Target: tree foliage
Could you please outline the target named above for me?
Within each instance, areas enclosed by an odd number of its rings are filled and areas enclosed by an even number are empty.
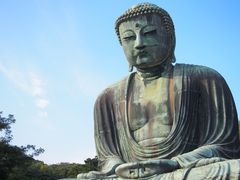
[[[34,157],[44,152],[44,148],[38,148],[34,145],[20,146],[20,147],[12,145],[10,143],[13,137],[11,133],[11,125],[15,123],[15,119],[13,115],[8,115],[8,117],[2,117],[2,112],[0,112],[0,180],[54,180],[62,178],[76,178],[77,174],[87,172],[93,170],[97,170],[97,165],[98,161],[96,156],[94,159],[88,158],[85,160],[85,164],[67,163],[63,163],[48,165],[41,161],[35,160]]]
[[[13,137],[11,133],[11,125],[16,121],[13,115],[9,114],[7,118],[6,117],[2,117],[2,112],[0,112],[0,134],[1,132],[0,141],[0,179],[20,179],[27,174],[28,170],[28,168],[34,161],[33,156],[39,155],[45,151],[41,148],[37,148],[33,145],[22,146],[20,147],[12,145],[10,143]],[[29,155],[28,153],[29,151],[33,152]]]
[[[10,114],[7,118],[3,117],[2,116],[2,112],[0,112],[0,133],[4,134],[2,135],[4,136],[0,137],[0,142],[3,143],[9,143],[12,139],[11,130],[11,126],[9,126],[13,123],[15,123],[15,121],[14,116]]]
[[[97,170],[97,166],[96,161],[97,161],[97,157],[96,157],[92,159],[90,158],[84,161],[88,163],[83,164],[71,163],[64,163],[49,165],[47,169],[48,169],[49,173],[54,177],[58,179],[59,178],[76,178],[79,173],[85,173],[93,170]]]

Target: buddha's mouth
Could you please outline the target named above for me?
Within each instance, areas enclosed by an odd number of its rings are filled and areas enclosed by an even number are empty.
[[[146,64],[150,61],[149,60],[150,57],[148,53],[144,51],[145,52],[139,52],[136,57],[136,60],[137,64]]]
[[[136,63],[138,65],[144,65],[149,64],[150,61],[147,54],[143,55],[141,55],[137,56]]]
[[[145,51],[137,51],[135,56],[141,57],[142,56],[146,56],[148,53]]]

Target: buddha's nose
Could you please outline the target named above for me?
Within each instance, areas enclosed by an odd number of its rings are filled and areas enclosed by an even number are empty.
[[[139,50],[146,48],[145,47],[143,38],[141,36],[137,36],[135,43],[135,46],[134,47]]]

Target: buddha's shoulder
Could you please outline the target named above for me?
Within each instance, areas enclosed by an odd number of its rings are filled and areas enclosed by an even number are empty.
[[[220,77],[222,77],[219,72],[209,67],[201,65],[184,64],[176,64],[174,70],[175,68],[175,73],[180,74],[184,74],[188,76],[202,78]]]
[[[131,74],[127,76],[126,76],[120,80],[119,80],[112,84],[106,89],[110,90],[118,90],[124,87],[126,87],[126,85],[130,77],[131,76],[135,73],[133,73]]]
[[[99,94],[99,98],[104,97],[108,97],[113,95],[120,94],[118,95],[124,94],[128,81],[129,78],[132,74],[129,75],[116,82],[112,84],[102,91],[100,95]]]

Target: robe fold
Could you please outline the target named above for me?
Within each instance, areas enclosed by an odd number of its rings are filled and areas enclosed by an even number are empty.
[[[232,95],[224,79],[219,73],[212,69],[202,66],[180,64],[176,64],[173,68],[172,76],[173,86],[172,90],[174,101],[172,114],[173,122],[172,128],[167,138],[157,143],[150,146],[141,146],[135,140],[130,129],[128,119],[128,106],[129,86],[132,82],[137,74],[133,73],[121,81],[106,89],[98,98],[95,104],[94,116],[95,138],[97,154],[101,171],[104,171],[116,165],[128,162],[161,159],[173,159],[177,161],[181,168],[188,168],[199,163],[200,160],[212,158],[229,159],[238,159],[240,156],[240,147],[238,133],[238,122],[236,109]]]

